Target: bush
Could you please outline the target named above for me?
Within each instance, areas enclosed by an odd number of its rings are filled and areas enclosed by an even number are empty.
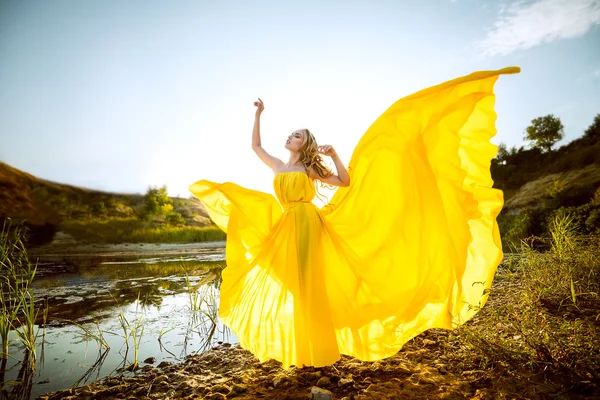
[[[546,226],[549,227],[552,221],[558,218],[562,218],[567,215],[571,217],[573,221],[573,224],[578,234],[585,235],[591,234],[600,228],[600,205],[596,205],[589,203],[575,207],[562,207],[554,211],[547,217]]]
[[[185,224],[185,221],[182,215],[176,212],[171,212],[167,217],[167,222],[170,224],[177,225],[181,225]]]
[[[503,243],[503,250],[506,252],[511,252],[520,247],[520,241],[529,236],[530,226],[530,217],[527,213],[521,212],[520,213],[506,214],[500,214],[497,219]]]

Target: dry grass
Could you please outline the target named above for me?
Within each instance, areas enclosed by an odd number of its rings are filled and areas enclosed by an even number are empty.
[[[550,251],[540,252],[534,250],[524,242],[519,256],[507,260],[500,268],[487,304],[472,320],[449,335],[448,351],[456,360],[458,369],[487,369],[515,376],[527,374],[561,385],[567,391],[600,386],[600,280],[600,236],[577,238],[569,219],[557,218],[551,225]]]

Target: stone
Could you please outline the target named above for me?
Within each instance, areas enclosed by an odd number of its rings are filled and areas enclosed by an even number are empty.
[[[354,383],[355,382],[351,379],[343,378],[339,380],[338,385],[341,386],[341,387],[350,385]]]
[[[167,361],[161,361],[163,362],[159,363],[157,367],[163,369],[172,365],[173,364]]]
[[[154,379],[153,384],[157,385],[158,384],[163,382],[167,382],[169,381],[169,377],[166,375],[161,375]]]
[[[217,384],[212,387],[212,392],[218,393],[227,394],[231,391],[231,388],[229,386],[222,384]]]
[[[238,394],[245,392],[247,389],[245,386],[237,384],[234,384],[231,388],[231,393]]]
[[[146,364],[154,364],[156,362],[156,358],[154,357],[150,357],[146,358],[143,362]]]
[[[333,400],[333,393],[325,389],[320,388],[315,386],[314,385],[311,389],[311,399],[314,400]]]
[[[317,382],[316,386],[321,387],[325,387],[329,385],[330,385],[330,381],[328,377],[324,376],[317,381]]]
[[[285,387],[288,382],[287,378],[284,376],[278,376],[280,377],[276,377],[273,381],[273,387]]]

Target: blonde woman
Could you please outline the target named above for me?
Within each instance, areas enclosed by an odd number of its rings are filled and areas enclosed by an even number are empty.
[[[242,347],[253,352],[259,360],[278,359],[284,366],[322,366],[334,363],[344,354],[370,361],[392,356],[411,338],[430,328],[452,329],[469,320],[484,305],[502,254],[496,217],[503,206],[502,192],[492,188],[489,165],[498,148],[488,141],[496,134],[493,87],[499,75],[520,72],[516,66],[494,71],[480,71],[433,86],[398,100],[373,123],[357,144],[346,169],[331,145],[319,145],[310,131],[302,128],[286,136],[285,147],[291,152],[287,163],[269,154],[261,145],[260,119],[265,105],[258,98],[251,148],[274,173],[273,187],[275,196],[229,182],[219,183],[201,179],[189,188],[201,200],[214,223],[227,233],[226,262],[220,292],[219,318],[235,333]],[[339,186],[331,200],[320,209],[313,202],[318,184]],[[322,156],[330,156],[335,166],[336,174],[325,165]]]
[[[306,173],[313,180],[317,179],[324,183],[326,183],[336,186],[348,186],[350,182],[347,171],[333,147],[330,145],[318,145],[316,140],[312,133],[307,129],[300,129],[293,132],[288,136],[284,147],[290,151],[290,157],[287,163],[267,153],[261,144],[260,131],[260,118],[264,108],[264,102],[260,98],[253,103],[257,107],[252,137],[252,148],[261,160],[276,173],[292,172],[300,170]],[[322,154],[331,157],[335,164],[338,175],[334,174],[323,162],[319,154]]]

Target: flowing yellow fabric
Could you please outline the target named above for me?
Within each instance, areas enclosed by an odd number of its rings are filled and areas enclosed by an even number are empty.
[[[348,167],[351,184],[338,190],[326,206],[319,208],[314,204],[315,185],[304,172],[278,173],[273,180],[276,197],[227,182],[222,184],[201,180],[190,186],[190,191],[202,201],[214,222],[227,233],[226,261],[221,288],[219,317],[237,335],[241,346],[251,351],[262,361],[272,359],[281,360],[283,367],[309,365],[320,366],[332,364],[344,353],[365,360],[376,360],[393,355],[411,338],[430,328],[454,328],[470,319],[485,303],[497,267],[502,258],[501,245],[496,218],[503,205],[502,191],[493,189],[489,166],[498,149],[489,141],[495,134],[494,85],[499,75],[520,72],[517,66],[494,71],[481,71],[431,87],[399,100],[381,115],[363,136],[355,149]]]

